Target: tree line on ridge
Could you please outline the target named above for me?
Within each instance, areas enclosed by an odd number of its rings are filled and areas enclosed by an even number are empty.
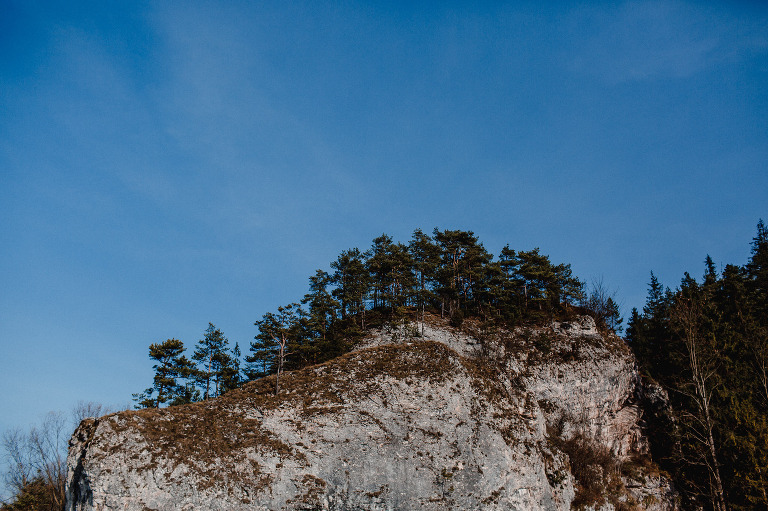
[[[617,328],[621,321],[618,305],[601,288],[587,296],[583,282],[573,275],[570,264],[554,264],[538,248],[528,251],[516,251],[506,245],[496,260],[471,231],[435,229],[431,236],[417,228],[408,244],[396,242],[386,234],[376,237],[368,250],[351,249],[343,251],[330,264],[330,271],[318,269],[309,279],[309,290],[299,302],[287,304],[265,314],[254,323],[258,330],[242,365],[239,344],[231,350],[223,333],[210,323],[203,339],[197,343],[191,360],[184,355],[185,347],[179,339],[170,339],[150,346],[149,356],[155,362],[153,386],[134,396],[138,408],[188,403],[215,397],[248,381],[277,373],[276,393],[279,389],[279,376],[282,371],[319,363],[343,354],[369,327],[406,320],[407,316],[421,321],[427,312],[447,317],[457,327],[467,315],[508,325],[551,318],[578,304],[590,306],[609,327]]]

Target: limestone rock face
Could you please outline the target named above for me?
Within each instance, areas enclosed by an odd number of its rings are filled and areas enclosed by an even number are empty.
[[[66,510],[172,510],[195,509],[230,510],[346,510],[473,509],[566,510],[577,504],[610,510],[620,504],[655,510],[674,509],[674,492],[650,464],[634,463],[631,457],[645,454],[637,394],[641,392],[630,352],[619,338],[600,334],[589,317],[569,323],[555,323],[546,328],[488,332],[469,324],[459,331],[432,317],[428,323],[386,329],[370,335],[357,350],[327,363],[281,375],[281,393],[275,397],[273,377],[250,383],[217,399],[191,405],[155,410],[128,411],[82,422],[70,441]],[[605,480],[613,476],[610,493],[589,500],[586,477],[573,469],[581,452],[593,453]]]

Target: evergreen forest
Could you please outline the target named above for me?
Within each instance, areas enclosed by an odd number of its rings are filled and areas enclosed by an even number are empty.
[[[665,286],[651,273],[647,300],[642,312],[633,309],[627,325],[626,337],[645,376],[661,385],[669,395],[672,410],[649,419],[653,457],[671,475],[683,497],[685,509],[743,510],[768,509],[768,233],[761,219],[751,245],[751,257],[745,266],[727,265],[719,272],[709,255],[705,258],[703,275],[698,281],[686,272],[674,291]]]

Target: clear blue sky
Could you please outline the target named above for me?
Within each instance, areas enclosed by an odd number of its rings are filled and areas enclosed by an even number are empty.
[[[768,219],[768,7],[761,3],[737,2],[523,3],[308,2],[47,2],[0,0],[0,387],[0,429],[28,425],[49,410],[68,410],[80,398],[119,406],[152,383],[148,344],[176,336],[191,348],[211,321],[246,351],[262,314],[303,296],[309,277],[349,247],[365,248],[383,231],[404,242],[416,227],[430,232],[434,227],[473,230],[494,254],[507,243],[516,250],[539,247],[557,263],[568,262],[583,280],[602,277],[628,309],[643,304],[651,270],[673,288],[686,270],[700,277],[707,253],[718,263],[745,264],[758,218]]]

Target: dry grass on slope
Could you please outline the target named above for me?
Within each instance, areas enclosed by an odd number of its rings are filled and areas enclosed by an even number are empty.
[[[281,392],[274,396],[274,375],[252,382],[217,399],[182,406],[122,412],[102,419],[112,431],[135,440],[136,447],[144,454],[133,453],[137,468],[155,470],[160,462],[171,471],[182,465],[182,475],[199,474],[204,487],[229,483],[246,483],[250,487],[267,487],[271,477],[254,460],[253,452],[303,466],[307,463],[302,446],[288,444],[264,426],[261,418],[280,409],[292,409],[305,416],[340,412],[350,405],[381,392],[381,381],[396,380],[406,385],[428,385],[441,387],[457,375],[466,374],[477,396],[484,402],[497,402],[500,408],[506,408],[503,402],[508,398],[492,367],[477,360],[465,359],[443,344],[432,341],[418,341],[409,343],[386,345],[352,352],[323,364],[281,374]],[[124,448],[120,439],[115,436],[106,451],[117,452]]]

